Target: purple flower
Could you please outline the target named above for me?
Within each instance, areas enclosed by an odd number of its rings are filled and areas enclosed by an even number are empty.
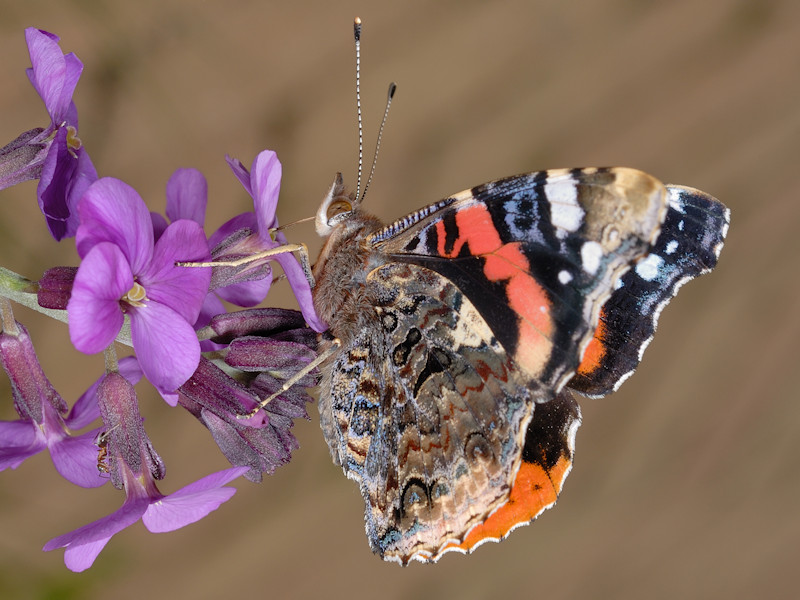
[[[96,469],[97,447],[93,444],[97,429],[75,436],[70,432],[84,427],[99,417],[97,405],[88,394],[82,395],[68,416],[66,403],[52,386],[40,366],[31,339],[23,326],[17,322],[17,334],[6,331],[0,333],[0,360],[10,379],[15,408],[22,418],[15,421],[0,421],[0,470],[17,468],[24,460],[46,449],[50,452],[56,470],[67,480],[82,487],[97,487],[106,483]]]
[[[47,32],[29,27],[25,32],[32,65],[27,71],[30,81],[44,102],[51,121],[50,126],[28,142],[32,144],[44,144],[44,150],[38,154],[34,162],[41,165],[37,192],[40,208],[45,216],[51,233],[56,240],[75,235],[78,225],[78,219],[74,208],[88,186],[97,179],[97,173],[77,134],[78,128],[77,111],[72,96],[83,69],[81,61],[72,53],[64,55],[58,45],[59,38]]]
[[[209,475],[171,494],[164,495],[159,492],[153,479],[145,472],[139,479],[129,472],[126,477],[126,499],[120,509],[98,520],[51,540],[43,547],[44,552],[65,547],[65,565],[74,572],[80,572],[89,568],[113,535],[142,519],[146,528],[153,533],[173,531],[202,519],[234,495],[236,490],[225,485],[247,471],[247,467],[233,467]]]
[[[215,259],[220,259],[224,256],[217,251],[222,250],[225,256],[240,254],[254,254],[286,245],[287,241],[283,233],[270,231],[279,225],[275,213],[279,196],[282,168],[275,152],[266,150],[258,154],[252,165],[252,175],[238,160],[227,157],[228,162],[235,175],[254,201],[255,222],[245,220],[244,216],[240,215],[241,221],[236,224],[233,219],[219,229],[228,232],[246,223],[250,227],[255,227],[255,233],[235,242],[216,249],[213,254]],[[268,258],[278,262],[283,270],[297,299],[302,312],[309,326],[320,332],[327,330],[327,326],[318,316],[314,310],[310,286],[301,266],[295,256],[289,251]]]
[[[71,340],[77,349],[86,353],[97,353],[110,345],[121,329],[126,313],[130,318],[133,346],[145,377],[161,391],[172,392],[190,377],[199,362],[200,346],[192,326],[197,319],[210,282],[210,269],[175,267],[175,261],[202,261],[208,258],[208,248],[202,229],[193,221],[179,220],[169,225],[155,243],[151,217],[143,201],[133,188],[114,178],[102,178],[88,188],[78,207],[81,223],[76,236],[77,248],[82,260],[74,281],[71,298],[67,307]]]
[[[42,550],[48,551],[65,547],[65,565],[72,571],[79,572],[89,568],[113,535],[141,519],[147,529],[154,533],[171,531],[200,520],[234,495],[235,488],[222,487],[248,470],[243,467],[235,467],[209,475],[169,495],[161,494],[156,485],[156,480],[164,476],[163,464],[153,448],[143,428],[137,405],[135,392],[131,383],[118,373],[113,372],[106,375],[97,389],[101,412],[106,425],[114,421],[114,426],[107,430],[109,469],[112,482],[125,490],[126,498],[121,508],[105,517],[49,541]]]
[[[220,298],[239,306],[255,306],[264,300],[270,288],[272,278],[270,268],[260,269],[258,273],[250,269],[247,276],[233,275],[221,271],[230,271],[229,267],[218,267],[213,270],[209,293],[204,302],[198,320],[194,325],[198,329],[208,324],[213,316],[227,312]],[[175,171],[168,182],[166,192],[166,215],[170,222],[187,219],[204,226],[208,192],[206,180],[200,171],[190,168],[183,168]],[[209,237],[209,246],[213,248],[229,234],[230,225],[226,224]],[[253,213],[243,213],[227,223],[235,223],[240,227],[254,226],[255,220]],[[167,225],[167,220],[155,213],[151,213],[157,238]],[[206,350],[215,349],[211,344],[207,344]]]

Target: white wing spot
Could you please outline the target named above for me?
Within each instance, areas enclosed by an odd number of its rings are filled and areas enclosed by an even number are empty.
[[[642,260],[636,265],[635,269],[638,276],[647,281],[652,281],[657,278],[664,263],[664,259],[655,254],[650,254]]]
[[[603,254],[602,246],[598,242],[592,241],[586,241],[581,248],[582,268],[589,274],[594,275],[597,271],[600,265]]]
[[[670,255],[674,253],[677,249],[679,244],[677,240],[671,240],[667,245],[665,251],[666,254]]]
[[[565,270],[563,270],[558,273],[558,278],[561,284],[565,285],[571,282],[573,278],[572,274]]]
[[[575,182],[567,181],[562,180],[546,183],[543,189],[551,207],[551,224],[562,232],[559,236],[563,236],[563,232],[574,232],[580,228],[585,214],[578,202]]]

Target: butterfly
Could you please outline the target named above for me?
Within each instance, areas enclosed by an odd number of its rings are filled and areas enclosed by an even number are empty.
[[[330,356],[322,366],[319,406],[321,426],[334,462],[358,484],[365,501],[365,527],[371,549],[385,559],[402,563],[435,561],[448,551],[470,552],[485,541],[498,541],[554,504],[572,465],[581,412],[572,392],[598,397],[615,390],[637,368],[662,309],[685,281],[714,269],[729,225],[729,211],[718,200],[696,189],[664,184],[648,174],[629,168],[583,168],[533,172],[494,181],[460,192],[386,225],[362,209],[359,195],[347,192],[338,174],[316,216],[316,231],[326,239],[314,269],[314,307],[331,328],[321,339],[320,354]]]

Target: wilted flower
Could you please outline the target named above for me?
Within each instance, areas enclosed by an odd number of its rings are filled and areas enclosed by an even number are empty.
[[[304,325],[304,318],[299,312],[285,309],[268,308],[244,310],[215,317],[209,327],[216,335],[210,339],[227,347],[217,355],[225,370],[203,358],[196,372],[179,390],[179,403],[207,427],[225,456],[232,464],[251,467],[245,477],[253,481],[261,481],[263,473],[271,474],[279,466],[288,462],[298,443],[290,431],[295,418],[309,418],[304,405],[312,399],[304,389],[317,384],[317,371],[307,374],[253,415],[247,418],[260,402],[280,390],[284,382],[305,368],[315,359],[316,333]]]

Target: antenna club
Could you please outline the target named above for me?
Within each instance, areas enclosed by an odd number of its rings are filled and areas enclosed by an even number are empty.
[[[388,89],[388,93],[387,95],[389,100],[391,100],[396,92],[397,86],[395,82],[391,82]]]
[[[354,37],[357,42],[360,41],[361,33],[361,25],[362,23],[360,18],[359,17],[355,17],[354,24]]]

